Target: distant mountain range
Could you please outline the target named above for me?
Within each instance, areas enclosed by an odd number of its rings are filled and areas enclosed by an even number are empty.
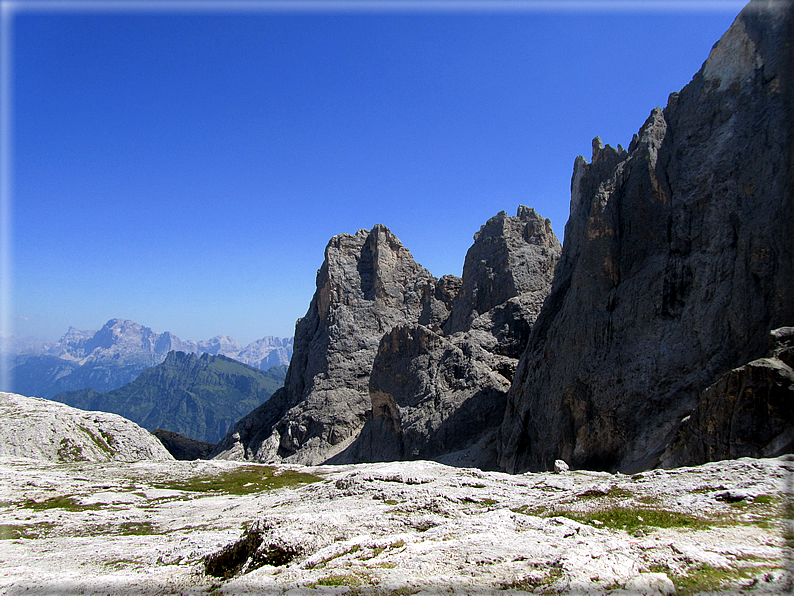
[[[12,375],[14,385],[9,389],[18,394],[50,398],[61,392],[89,388],[102,392],[116,389],[136,379],[141,372],[163,362],[169,352],[174,351],[196,354],[222,355],[257,369],[267,370],[275,366],[288,364],[292,356],[293,338],[264,337],[244,347],[230,336],[222,335],[200,342],[181,340],[170,332],[158,333],[149,328],[129,320],[111,319],[99,331],[82,331],[71,327],[55,344],[18,340],[15,344]]]
[[[277,365],[264,372],[221,355],[197,354],[173,351],[168,353],[163,362],[142,372],[135,380],[111,391],[99,392],[90,388],[59,393],[51,399],[84,410],[96,410],[118,414],[151,431],[158,428],[175,432],[196,440],[217,443],[232,424],[263,403],[284,383],[287,365]]]

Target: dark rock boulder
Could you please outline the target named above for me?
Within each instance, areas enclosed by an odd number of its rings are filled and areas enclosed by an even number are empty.
[[[768,358],[759,359],[730,371],[702,393],[698,405],[684,420],[680,429],[663,456],[661,463],[663,467],[675,467],[743,457],[775,457],[794,451],[794,328],[789,327],[772,331],[773,347]]]
[[[626,471],[656,466],[683,418],[697,406],[701,393],[728,371],[765,355],[769,330],[794,323],[794,192],[792,185],[792,89],[792,21],[790,3],[751,2],[712,50],[701,70],[681,92],[672,94],[665,110],[656,108],[625,151],[594,142],[591,164],[578,156],[574,165],[570,219],[566,226],[565,243],[551,292],[534,327],[510,392],[500,439],[500,465],[511,472],[551,468],[557,458],[575,467]]]
[[[163,444],[166,449],[176,460],[191,461],[201,459],[208,459],[210,454],[216,446],[216,444],[210,443],[189,438],[175,432],[169,431],[162,429],[155,429],[150,432]]]

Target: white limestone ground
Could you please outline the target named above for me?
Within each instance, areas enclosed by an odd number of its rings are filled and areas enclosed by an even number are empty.
[[[512,475],[449,467],[427,461],[320,467],[283,466],[265,482],[286,484],[283,488],[262,489],[269,467],[228,461],[60,463],[0,457],[0,594],[365,594],[498,594],[545,593],[619,594],[752,593],[778,594],[790,587],[786,564],[793,552],[784,539],[784,504],[791,491],[792,463],[781,459],[731,461],[669,471],[655,470],[632,476],[577,472]],[[240,540],[246,527],[262,540],[259,562],[283,563],[277,566],[249,562],[230,579],[205,574],[204,557]],[[296,472],[315,474],[322,480],[298,486]]]

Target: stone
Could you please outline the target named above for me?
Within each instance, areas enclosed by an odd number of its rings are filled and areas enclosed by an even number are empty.
[[[791,92],[794,87],[791,63],[792,23],[791,4],[752,0],[713,49],[702,69],[684,89],[670,96],[667,107],[654,109],[627,150],[615,149],[595,139],[590,164],[581,156],[575,160],[571,186],[571,207],[562,254],[551,291],[534,326],[511,389],[499,440],[499,465],[510,472],[550,469],[556,459],[563,459],[574,467],[629,472],[656,467],[684,418],[697,406],[702,392],[730,371],[765,356],[769,331],[794,323],[794,207]]]
[[[667,575],[663,573],[641,573],[634,577],[625,584],[625,589],[632,594],[641,594],[645,596],[666,596],[676,593],[676,589],[673,583]]]
[[[555,460],[553,472],[558,473],[564,473],[569,471],[569,466],[565,461],[561,460]]]
[[[159,461],[174,460],[156,437],[134,423],[117,415],[101,412],[79,410],[59,403],[39,398],[7,393],[0,393],[0,457],[12,457],[61,462],[102,462],[113,461],[132,462],[144,460]]]
[[[548,220],[522,205],[514,218],[502,212],[481,227],[467,256],[462,279],[449,275],[436,279],[414,262],[407,248],[383,225],[331,239],[308,314],[296,326],[295,352],[283,392],[236,425],[218,447],[216,458],[309,463],[344,463],[401,459],[440,459],[492,469],[496,466],[495,434],[504,414],[505,398],[520,354],[550,286],[553,271],[561,249]]]
[[[496,469],[496,433],[504,414],[506,396],[521,352],[548,292],[561,247],[547,220],[528,207],[520,205],[514,218],[502,212],[488,220],[474,236],[474,243],[466,255],[460,288],[454,296],[450,314],[442,329],[433,330],[423,326],[399,326],[381,340],[370,380],[371,416],[351,450],[351,461],[386,461],[396,459],[431,459],[487,469]]]
[[[5,593],[111,596],[221,593],[228,594],[440,594],[475,595],[544,593],[625,596],[671,594],[669,579],[674,578],[691,593],[773,595],[791,593],[790,574],[785,570],[777,504],[789,494],[787,462],[780,459],[741,459],[650,474],[636,480],[611,474],[574,471],[564,476],[568,490],[552,488],[562,477],[549,473],[510,475],[418,461],[310,467],[288,464],[275,467],[232,461],[57,462],[0,458],[0,519],[3,563],[0,590]],[[598,513],[607,505],[602,498],[573,499],[593,485],[594,479],[619,487],[624,495],[609,506],[620,509],[657,508],[668,517],[695,516],[705,525],[657,527],[648,515],[647,535],[637,537]],[[767,498],[742,510],[754,520],[738,521],[735,505],[713,498],[720,484],[724,491],[744,490]],[[267,488],[255,485],[264,478],[273,484]]]
[[[794,356],[794,328],[789,327],[771,331],[770,336],[772,346],[768,357],[756,360],[727,373],[702,393],[697,406],[685,417],[675,437],[668,446],[660,461],[663,467],[675,467],[743,457],[774,457],[794,451],[794,371],[791,366]]]
[[[286,461],[307,464],[318,464],[342,452],[358,435],[370,410],[369,379],[381,339],[397,325],[409,323],[438,328],[447,319],[457,283],[449,277],[438,280],[417,263],[395,235],[383,225],[375,225],[373,229],[335,236],[327,245],[323,264],[317,275],[317,288],[306,315],[297,322],[293,354],[284,387],[265,404],[236,423],[219,445],[215,456],[224,459],[246,459],[256,461]]]

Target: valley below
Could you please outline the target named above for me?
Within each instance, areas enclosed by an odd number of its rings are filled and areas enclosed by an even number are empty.
[[[740,459],[671,470],[654,469],[631,476],[588,471],[545,472],[510,475],[420,461],[331,466],[267,465],[230,461],[51,462],[5,457],[0,459],[0,594],[393,594],[610,594],[783,593],[791,588],[792,533],[790,507],[793,462],[785,457],[774,459]]]

